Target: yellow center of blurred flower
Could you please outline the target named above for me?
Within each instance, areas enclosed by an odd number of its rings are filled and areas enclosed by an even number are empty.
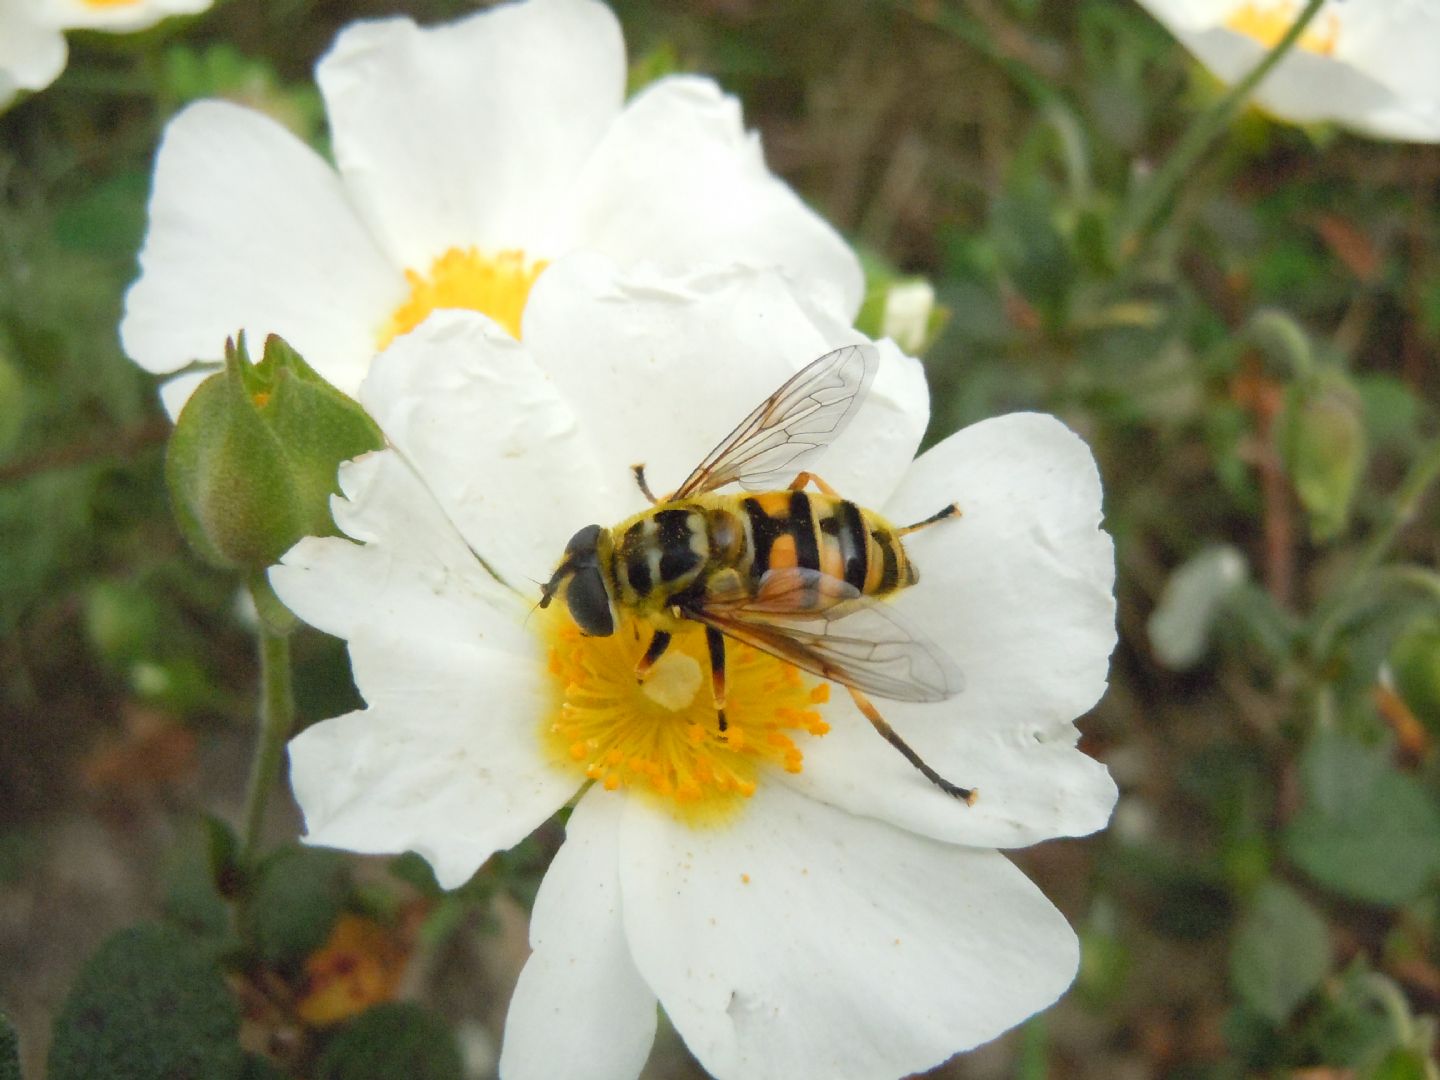
[[[1262,0],[1248,0],[1231,11],[1223,23],[1227,28],[1250,37],[1268,49],[1273,47],[1283,38],[1300,14],[1301,5],[1291,0],[1267,3]],[[1339,35],[1339,21],[1332,12],[1313,20],[1295,44],[1298,48],[1325,56],[1333,55]]]
[[[548,263],[544,260],[529,261],[521,250],[507,250],[489,256],[470,246],[466,249],[452,248],[432,262],[427,273],[408,268],[405,273],[411,294],[392,314],[379,334],[379,347],[383,349],[396,337],[415,328],[433,311],[439,309],[466,309],[478,311],[492,318],[518,339],[520,335],[521,317],[532,285]]]
[[[140,0],[81,0],[86,7],[101,9],[125,7],[134,6],[142,1]]]
[[[295,1006],[300,1019],[313,1026],[326,1026],[359,1014],[374,1005],[394,998],[398,991],[407,953],[393,933],[372,920],[351,914],[338,917],[327,943],[305,959],[306,986]]]
[[[690,824],[709,824],[728,818],[754,793],[762,767],[776,766],[797,774],[804,758],[796,740],[825,734],[829,729],[819,710],[829,699],[829,684],[808,681],[798,669],[742,644],[726,640],[727,731],[718,728],[704,634],[700,627],[682,627],[641,683],[634,671],[650,640],[650,627],[628,618],[611,637],[583,637],[565,612],[552,610],[546,617],[550,672],[556,689],[556,708],[544,721],[542,737],[553,758],[613,791],[623,789],[654,799]]]

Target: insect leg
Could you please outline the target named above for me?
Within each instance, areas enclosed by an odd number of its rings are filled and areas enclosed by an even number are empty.
[[[635,464],[631,466],[637,484],[641,491],[652,504],[654,504],[660,501],[653,493],[649,487],[645,477],[645,467],[643,463]]]
[[[724,709],[726,701],[725,668],[725,647],[723,633],[707,625],[705,629],[711,664],[712,685],[713,695],[718,716],[718,727],[721,734],[727,730],[728,725]]]
[[[637,681],[641,681],[666,650],[671,640],[671,633],[660,629],[656,629],[643,656],[636,664],[635,671]]]
[[[920,521],[896,530],[897,535],[903,536],[920,530],[953,516],[960,515],[960,510],[957,502],[948,505],[939,511]]]
[[[878,732],[927,778],[947,794],[972,806],[978,796],[977,789],[960,787],[946,780],[933,770],[892,728],[866,696],[853,687],[846,687],[857,706]]]
[[[789,486],[789,490],[795,491],[803,489],[807,483],[813,482],[817,489],[826,495],[839,497],[838,492],[830,485],[817,475],[808,471],[800,471]]]

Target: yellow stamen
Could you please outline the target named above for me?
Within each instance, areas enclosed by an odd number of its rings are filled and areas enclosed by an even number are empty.
[[[1273,47],[1281,40],[1300,14],[1301,5],[1292,0],[1248,0],[1235,8],[1226,18],[1224,24],[1227,28],[1250,37],[1268,49]],[[1296,47],[1319,55],[1330,56],[1334,54],[1339,34],[1339,21],[1333,13],[1327,13],[1310,24],[1296,43]]]
[[[609,637],[584,637],[558,605],[543,618],[555,704],[540,726],[542,740],[557,766],[577,771],[611,791],[624,790],[653,800],[687,823],[697,825],[723,822],[744,805],[766,768],[795,773],[803,771],[802,741],[828,731],[819,711],[825,696],[793,667],[742,644],[727,640],[727,728],[721,733],[708,674],[709,657],[702,628],[685,626],[676,631],[666,652],[639,681],[634,672],[649,639],[648,627],[627,620]]]
[[[117,8],[134,6],[140,2],[140,0],[82,0],[85,6],[97,9]]]
[[[507,250],[488,256],[471,246],[465,249],[451,248],[433,261],[426,274],[411,268],[404,271],[411,295],[392,314],[379,333],[379,347],[384,348],[396,337],[415,328],[432,312],[438,309],[470,309],[488,315],[519,339],[521,318],[531,287],[547,264],[544,260],[529,261],[521,250]]]

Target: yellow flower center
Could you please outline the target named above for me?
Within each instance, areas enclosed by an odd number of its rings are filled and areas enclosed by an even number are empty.
[[[547,264],[545,260],[528,261],[521,250],[507,250],[488,256],[472,247],[464,249],[451,248],[433,261],[427,274],[410,268],[404,272],[411,294],[392,314],[379,335],[379,347],[383,349],[396,337],[415,328],[433,311],[439,309],[466,309],[478,311],[492,318],[518,339],[520,335],[521,318],[530,289]]]
[[[1248,0],[1235,8],[1227,17],[1224,24],[1227,28],[1250,37],[1268,49],[1273,47],[1283,38],[1300,14],[1301,5],[1292,0]],[[1296,47],[1324,56],[1333,55],[1339,37],[1339,22],[1334,13],[1327,13],[1311,22],[1296,43]]]
[[[611,637],[583,637],[567,613],[548,613],[545,630],[556,697],[555,709],[542,723],[542,739],[554,760],[613,791],[628,790],[652,799],[690,824],[710,824],[729,818],[754,793],[762,769],[773,766],[800,773],[804,756],[796,741],[829,731],[819,709],[829,700],[829,684],[807,680],[798,669],[740,643],[726,640],[727,731],[719,731],[703,630],[697,626],[678,629],[665,653],[640,682],[634,672],[652,633],[646,624],[627,618]]]
[[[100,9],[115,8],[133,6],[139,3],[141,0],[82,0],[85,6]]]

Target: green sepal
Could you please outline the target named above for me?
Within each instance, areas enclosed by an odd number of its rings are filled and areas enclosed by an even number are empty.
[[[364,409],[323,380],[295,351],[274,334],[267,339],[261,361],[251,364],[242,334],[236,343],[227,343],[225,367],[198,387],[179,416],[167,453],[166,476],[174,511],[184,535],[202,556],[219,566],[258,570],[272,564],[302,537],[336,533],[328,502],[337,489],[336,472],[340,462],[383,446],[383,435]]]

